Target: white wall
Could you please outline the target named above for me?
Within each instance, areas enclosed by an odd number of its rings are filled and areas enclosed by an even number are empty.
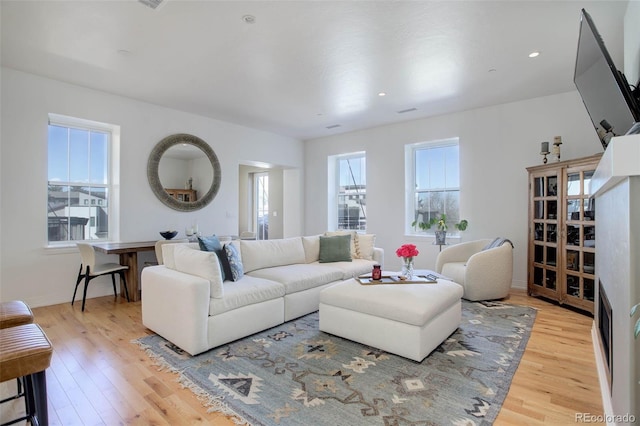
[[[640,1],[630,1],[628,4],[624,22],[624,72],[629,84],[635,85],[640,79],[640,31],[638,31],[638,22],[640,22]]]
[[[430,237],[404,236],[404,169],[404,144],[459,136],[460,140],[461,186],[461,217],[469,220],[470,226],[461,236],[462,241],[501,236],[511,239],[514,243],[514,286],[525,288],[527,279],[528,181],[527,166],[541,164],[540,141],[552,141],[555,135],[563,136],[562,160],[576,158],[602,152],[602,148],[577,91],[552,96],[412,121],[307,141],[305,148],[305,234],[310,235],[325,232],[327,225],[327,156],[358,151],[367,151],[367,232],[376,234],[376,245],[385,249],[385,268],[392,270],[400,269],[400,262],[395,255],[395,250],[403,243],[415,243],[420,251],[416,261],[416,267],[434,269],[438,248]]]
[[[0,209],[0,296],[1,300],[22,299],[34,307],[70,301],[79,265],[79,256],[76,249],[46,249],[47,149],[47,121],[49,112],[93,120],[121,126],[120,227],[122,241],[144,241],[160,239],[158,232],[174,224],[183,236],[185,226],[197,221],[200,231],[206,234],[238,234],[238,164],[253,162],[276,163],[286,167],[303,168],[303,144],[298,140],[100,92],[8,69],[1,68],[1,151],[0,192],[2,201]],[[168,135],[183,132],[198,136],[211,145],[220,160],[222,171],[222,181],[219,193],[209,206],[196,212],[183,213],[170,209],[157,200],[149,187],[146,175],[147,158],[155,144]],[[109,278],[91,281],[89,297],[112,293]]]

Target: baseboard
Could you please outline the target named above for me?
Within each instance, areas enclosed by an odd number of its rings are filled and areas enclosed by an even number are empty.
[[[614,418],[613,414],[614,414],[609,386],[609,382],[607,376],[607,369],[601,347],[599,334],[597,328],[597,324],[593,320],[591,333],[594,353],[600,386],[603,407],[605,418],[607,421],[607,425],[616,425],[616,423],[609,420]]]

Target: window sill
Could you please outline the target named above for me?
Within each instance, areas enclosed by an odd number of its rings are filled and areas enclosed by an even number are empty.
[[[44,246],[43,249],[44,253],[48,255],[57,255],[64,254],[77,253],[78,251],[77,247],[76,247],[75,243],[70,243],[72,244],[50,245]]]

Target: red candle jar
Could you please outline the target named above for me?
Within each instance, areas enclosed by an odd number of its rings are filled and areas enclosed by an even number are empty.
[[[379,265],[375,265],[373,266],[372,275],[372,279],[375,280],[380,280],[382,276],[381,266]]]

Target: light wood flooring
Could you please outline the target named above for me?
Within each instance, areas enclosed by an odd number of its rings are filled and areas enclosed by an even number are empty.
[[[141,349],[130,341],[151,332],[142,325],[140,302],[129,303],[108,296],[88,300],[85,312],[81,312],[79,303],[72,307],[69,303],[34,309],[35,319],[44,329],[54,346],[53,360],[47,374],[50,425],[109,425],[128,424],[151,425],[234,425],[231,420],[217,413],[208,413],[194,394],[177,383],[175,374],[158,370]],[[532,306],[538,310],[532,334],[501,411],[495,425],[575,424],[576,412],[602,415],[603,411],[591,337],[592,318],[526,295],[522,292],[514,292],[509,299],[510,303]],[[1,405],[0,414],[3,422],[23,410],[21,400]],[[15,381],[3,383],[2,396],[8,394]]]

